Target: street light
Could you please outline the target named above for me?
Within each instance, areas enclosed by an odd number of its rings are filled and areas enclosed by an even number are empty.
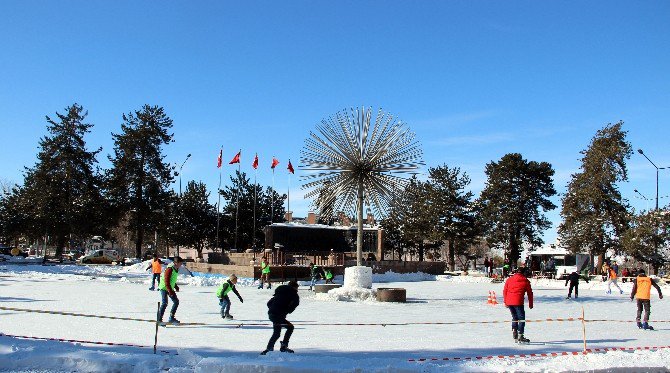
[[[186,159],[184,160],[179,168],[179,171],[176,173],[178,177],[179,175],[179,194],[181,197],[182,192],[181,173],[183,167],[188,160],[191,156],[190,152],[186,157]]]
[[[637,149],[638,153],[644,156],[656,169],[656,192],[655,209],[658,210],[658,204],[659,178],[659,170],[661,169],[665,169],[665,167],[660,167],[662,168],[657,167],[644,153],[642,149]]]
[[[179,196],[181,199],[182,193],[181,173],[183,168],[183,167],[188,160],[191,156],[190,152],[186,157],[186,158],[182,163],[177,174],[179,177]],[[180,246],[178,241],[177,243],[177,256],[181,255],[180,254]]]

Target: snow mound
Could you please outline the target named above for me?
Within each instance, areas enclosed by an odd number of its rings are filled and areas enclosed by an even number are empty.
[[[359,288],[372,289],[372,268],[363,266],[345,267],[344,282],[344,288]]]
[[[343,287],[339,288],[333,289],[326,293],[320,293],[315,295],[316,299],[324,300],[339,301],[376,301],[376,290],[363,288],[359,287]]]

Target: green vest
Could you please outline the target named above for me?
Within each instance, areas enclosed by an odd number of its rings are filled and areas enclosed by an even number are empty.
[[[326,279],[332,279],[333,277],[333,275],[331,271],[326,271],[325,276]]]
[[[233,286],[226,281],[218,287],[216,294],[218,298],[222,298],[222,297],[227,295],[230,291],[232,291]],[[225,291],[224,289],[225,286]]]
[[[173,290],[175,286],[177,281],[178,273],[178,269],[174,267],[174,263],[170,263],[167,268],[172,268],[172,271],[170,281],[170,286]],[[160,279],[159,286],[159,290],[167,290],[163,274],[161,274]]]
[[[262,275],[263,274],[269,274],[270,272],[270,265],[263,261],[261,264]]]

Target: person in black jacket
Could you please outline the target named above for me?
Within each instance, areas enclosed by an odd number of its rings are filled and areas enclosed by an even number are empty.
[[[273,322],[273,333],[265,350],[260,355],[264,355],[274,350],[274,345],[280,336],[282,327],[287,328],[283,340],[280,344],[280,351],[283,352],[293,353],[294,351],[288,348],[289,340],[295,327],[286,319],[287,314],[291,313],[299,306],[298,283],[294,281],[290,281],[287,285],[282,285],[276,288],[274,296],[267,302],[269,320]]]
[[[575,299],[579,298],[578,297],[578,290],[579,280],[580,276],[578,272],[574,271],[566,278],[565,286],[567,286],[569,281],[570,286],[568,294],[566,298],[566,299],[570,299],[571,297],[572,291],[574,287],[575,295]],[[588,284],[588,277],[587,276],[585,279]]]

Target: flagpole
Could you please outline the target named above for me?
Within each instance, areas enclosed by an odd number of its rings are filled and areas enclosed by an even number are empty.
[[[252,248],[255,254],[256,250],[255,242],[256,240],[256,214],[257,194],[257,166],[256,162],[257,158],[257,153],[255,159],[254,164],[256,167],[254,167],[254,197],[253,218],[253,222],[252,243]]]
[[[274,167],[272,169],[272,182],[271,201],[271,226],[273,222],[274,208]]]
[[[288,177],[288,182],[287,199],[287,212],[290,213],[290,178],[291,180],[290,171]],[[290,163],[290,160],[289,161]],[[289,222],[290,224],[290,221]]]
[[[222,169],[221,165],[222,159],[222,145],[220,151],[218,169],[219,167],[219,183],[217,192],[218,196],[217,209],[217,219],[216,240],[216,245],[215,249],[219,249],[219,238],[220,216],[220,209],[221,189]]]
[[[238,241],[238,227],[239,205],[239,198],[241,179],[240,174],[241,176],[241,163],[239,159],[238,161],[238,184],[237,193],[236,200],[237,198],[236,207],[236,216],[235,237],[235,247],[234,247],[237,251],[238,247],[237,248]],[[239,152],[238,154],[241,154],[241,148]]]

